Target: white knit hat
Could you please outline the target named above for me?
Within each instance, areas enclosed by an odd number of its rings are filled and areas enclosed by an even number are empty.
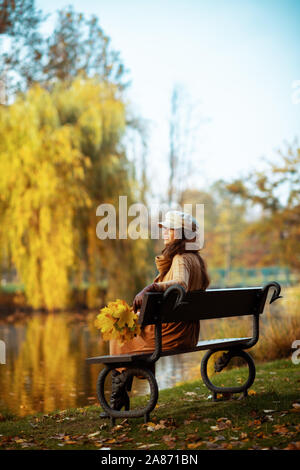
[[[193,239],[196,235],[196,242],[190,242],[195,247],[190,249],[200,249],[199,240],[199,232],[200,228],[199,224],[195,218],[188,213],[174,210],[170,210],[165,215],[165,220],[157,223],[161,227],[171,228],[176,230],[184,228],[184,232],[185,236],[188,240]],[[194,231],[192,225],[192,224],[196,225]]]
[[[187,228],[192,227],[192,223],[194,223],[195,224],[197,229],[199,228],[199,224],[196,219],[189,214],[189,213],[173,210],[171,210],[166,213],[164,221],[158,223],[159,226],[176,229],[186,226]]]

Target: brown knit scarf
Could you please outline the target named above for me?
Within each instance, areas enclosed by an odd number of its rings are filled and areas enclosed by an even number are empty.
[[[162,254],[160,255],[155,256],[155,262],[159,273],[155,278],[153,282],[157,282],[157,281],[161,280],[160,277],[162,272],[166,272],[170,269],[172,262],[172,260],[167,258]]]

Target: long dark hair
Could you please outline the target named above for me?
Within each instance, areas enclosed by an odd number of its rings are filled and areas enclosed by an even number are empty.
[[[176,254],[190,253],[194,253],[198,257],[203,283],[202,289],[206,289],[210,282],[210,278],[208,274],[206,262],[205,261],[200,254],[199,250],[186,250],[186,242],[194,242],[196,238],[192,239],[186,238],[183,228],[182,228],[179,234],[179,238],[175,238],[173,241],[164,247],[161,253],[164,257],[169,262],[165,268],[161,272],[158,280],[161,281],[165,275],[169,270],[171,266],[173,258]],[[192,230],[195,231],[195,227],[192,223]]]

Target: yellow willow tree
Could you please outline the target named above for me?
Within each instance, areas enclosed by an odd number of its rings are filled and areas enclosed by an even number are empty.
[[[24,285],[28,303],[35,308],[59,308],[66,305],[69,292],[69,271],[72,266],[74,255],[74,240],[73,219],[77,206],[87,206],[90,202],[84,186],[85,169],[91,162],[80,152],[77,135],[72,126],[62,125],[51,94],[37,85],[24,95],[18,97],[15,103],[8,107],[2,107],[0,111],[0,178],[1,200],[1,233],[2,243],[8,245],[13,262]]]
[[[69,85],[62,83],[57,84],[53,91],[53,97],[62,124],[73,128],[78,140],[78,145],[82,154],[88,157],[90,165],[85,174],[85,188],[91,202],[90,208],[85,207],[76,213],[77,240],[76,247],[76,261],[74,271],[87,271],[90,284],[94,285],[99,278],[106,275],[106,271],[102,267],[101,255],[99,246],[100,242],[96,236],[96,209],[99,204],[105,202],[115,203],[119,192],[123,191],[130,192],[130,184],[128,184],[127,159],[117,148],[126,127],[125,106],[118,94],[117,87],[107,82],[99,82],[96,78],[88,79],[80,76]],[[110,253],[111,258],[115,253]]]
[[[73,270],[77,272],[77,283],[81,282],[83,272],[88,273],[89,286],[87,301],[90,308],[100,306],[97,297],[97,283],[105,278],[107,282],[107,297],[111,300],[120,297],[130,301],[136,290],[144,284],[155,268],[154,261],[151,257],[151,242],[146,239],[131,240],[129,236],[126,240],[110,239],[101,240],[97,238],[96,229],[99,219],[96,215],[96,210],[99,204],[106,203],[112,204],[116,208],[117,220],[119,216],[118,208],[120,195],[126,195],[128,208],[138,196],[139,185],[135,178],[133,165],[127,158],[124,147],[121,142],[128,125],[127,109],[120,92],[115,85],[105,82],[98,82],[96,78],[88,80],[81,75],[68,86],[63,83],[57,85],[53,91],[53,97],[62,124],[72,126],[78,139],[78,143],[81,153],[89,158],[90,164],[85,174],[85,187],[92,205],[88,208],[78,209],[76,216],[77,237],[76,252],[76,262]]]
[[[145,261],[150,252],[148,240],[116,240],[104,241],[96,238],[96,208],[102,202],[114,204],[117,208],[119,194],[127,195],[129,204],[133,203],[137,185],[132,167],[120,142],[126,128],[126,108],[119,91],[116,86],[96,78],[88,78],[82,75],[71,82],[58,82],[47,90],[37,85],[19,97],[13,105],[0,108],[0,154],[1,232],[2,242],[10,252],[12,260],[24,285],[28,303],[35,308],[61,309],[69,306],[71,283],[80,283],[86,273],[92,287],[103,278],[107,279],[111,295],[123,296],[130,295],[144,282],[149,270]]]

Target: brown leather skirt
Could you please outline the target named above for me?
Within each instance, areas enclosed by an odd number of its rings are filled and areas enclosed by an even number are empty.
[[[162,324],[162,350],[185,349],[195,347],[198,341],[200,330],[200,321],[195,321],[189,323],[181,322]],[[148,325],[142,329],[141,335],[121,345],[115,340],[110,341],[110,354],[115,355],[137,353],[145,353],[152,352],[155,348],[155,325]]]

